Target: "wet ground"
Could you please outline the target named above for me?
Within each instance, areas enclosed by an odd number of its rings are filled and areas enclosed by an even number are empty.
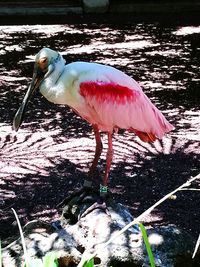
[[[128,206],[133,216],[137,216],[166,194],[182,184],[200,172],[200,112],[199,108],[200,100],[200,83],[199,72],[200,50],[200,26],[191,24],[182,25],[178,23],[127,23],[108,23],[100,24],[90,23],[62,25],[38,25],[0,26],[0,155],[0,237],[5,240],[17,230],[11,207],[17,211],[22,225],[33,219],[51,221],[58,218],[60,211],[56,209],[56,205],[68,194],[81,186],[94,153],[94,141],[91,127],[67,108],[49,103],[38,92],[30,103],[24,123],[17,134],[11,128],[13,117],[22,100],[32,76],[34,55],[43,47],[50,47],[61,52],[67,62],[78,61],[94,61],[113,66],[125,72],[139,81],[145,92],[175,127],[175,130],[153,144],[144,143],[134,136],[126,132],[115,135],[114,140],[115,157],[110,176],[110,186],[114,199]],[[147,226],[174,224],[190,233],[196,242],[199,234],[200,204],[199,179],[190,186],[195,190],[178,192],[176,199],[168,200],[144,220]],[[100,174],[105,164],[105,151],[99,165]],[[103,137],[105,148],[108,141]]]

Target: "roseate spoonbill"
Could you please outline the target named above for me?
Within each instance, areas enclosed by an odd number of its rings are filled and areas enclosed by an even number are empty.
[[[85,183],[86,187],[91,181],[102,151],[102,144],[100,135],[100,131],[106,132],[108,137],[108,146],[105,172],[99,189],[102,194],[107,192],[108,178],[113,156],[112,133],[118,129],[125,129],[137,135],[143,142],[152,142],[163,137],[163,135],[174,128],[165,118],[144,93],[138,83],[133,79],[119,70],[112,67],[96,63],[78,62],[71,63],[66,65],[64,59],[61,54],[48,48],[42,48],[36,56],[32,81],[23,100],[22,104],[16,113],[14,118],[13,125],[14,130],[17,131],[20,127],[27,104],[33,92],[38,88],[44,97],[48,100],[54,103],[67,105],[71,108],[84,119],[92,125],[96,141],[96,147],[95,156],[90,168],[88,179]]]

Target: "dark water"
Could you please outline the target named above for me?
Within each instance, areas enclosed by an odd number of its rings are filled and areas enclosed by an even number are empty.
[[[116,137],[115,142],[116,148],[116,156],[111,175],[111,188],[116,198],[125,203],[138,214],[147,208],[166,193],[180,185],[190,177],[199,173],[200,165],[199,153],[200,129],[200,87],[199,65],[200,59],[200,26],[190,24],[184,25],[174,24],[149,23],[117,24],[117,18],[115,23],[96,24],[92,23],[63,25],[38,25],[0,26],[0,159],[0,171],[1,191],[0,195],[2,236],[6,237],[5,231],[14,219],[9,208],[15,206],[24,223],[31,219],[38,218],[48,219],[56,214],[52,210],[65,194],[64,189],[66,182],[62,177],[64,171],[69,177],[71,188],[76,187],[77,183],[81,184],[81,177],[85,175],[82,170],[88,167],[88,159],[85,154],[89,153],[89,161],[92,157],[91,130],[89,125],[61,106],[56,106],[48,102],[38,94],[32,99],[26,115],[25,122],[18,136],[14,135],[11,130],[12,119],[21,102],[32,76],[34,56],[43,47],[48,47],[60,51],[67,62],[78,61],[94,61],[111,65],[125,72],[136,80],[140,82],[145,92],[176,128],[164,141],[149,147],[135,141],[126,134]],[[193,204],[199,205],[197,195],[185,193],[176,207],[169,203],[168,208],[169,212],[165,214],[165,208],[159,212],[166,221],[179,224],[196,236],[199,231],[198,225],[200,212],[195,209],[192,213],[194,217],[188,225],[188,215],[182,212],[193,208]],[[82,143],[83,148],[74,145],[62,163],[62,157],[67,154],[64,147],[56,148],[62,145],[63,140],[73,142],[75,138]],[[55,156],[48,154],[48,145],[56,149]],[[76,160],[78,153],[82,153],[83,159]],[[89,142],[89,148],[84,150],[84,142]],[[190,200],[187,209],[182,205]],[[43,158],[47,159],[49,164],[43,163]],[[42,137],[37,137],[37,132],[41,133]],[[59,195],[55,195],[55,190],[59,190]],[[43,197],[43,192],[47,193],[47,198]],[[59,134],[50,133],[56,130]],[[44,214],[41,210],[50,211]],[[77,176],[74,180],[72,172]],[[25,150],[29,151],[22,156]],[[31,133],[35,139],[31,139]],[[35,145],[41,143],[41,147]],[[40,179],[36,179],[36,173]]]

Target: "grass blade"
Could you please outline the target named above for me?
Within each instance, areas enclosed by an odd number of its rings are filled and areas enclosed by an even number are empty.
[[[93,267],[94,265],[94,259],[93,258],[91,259],[86,262],[85,263],[83,267]]]
[[[151,266],[151,267],[155,267],[155,262],[153,254],[151,248],[148,238],[146,230],[143,224],[141,223],[139,223],[140,230],[141,230],[144,241],[147,251],[149,259]]]
[[[0,241],[0,267],[2,267],[2,255],[1,250],[2,252],[1,247],[1,239]]]
[[[200,234],[199,236],[196,243],[194,251],[192,257],[193,260],[197,252],[200,245]]]
[[[51,252],[49,253],[47,253],[43,259],[43,267],[56,267],[60,266],[58,264],[57,258],[55,253]]]
[[[29,261],[28,254],[26,248],[25,241],[22,229],[18,216],[16,212],[13,208],[11,208],[15,216],[18,226],[20,234],[22,245],[24,253],[25,262],[25,266],[28,267],[29,267]]]

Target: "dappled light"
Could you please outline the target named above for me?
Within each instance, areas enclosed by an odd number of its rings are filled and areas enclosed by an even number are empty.
[[[190,177],[198,174],[200,167],[200,152],[199,145],[200,117],[199,106],[200,102],[199,85],[199,45],[200,35],[199,27],[179,26],[170,25],[166,27],[158,24],[108,25],[85,24],[81,25],[54,25],[0,26],[0,99],[0,195],[1,237],[4,238],[12,234],[16,229],[15,220],[10,208],[15,207],[23,225],[33,219],[51,220],[60,217],[56,205],[68,194],[81,186],[86,175],[94,155],[95,144],[91,126],[76,115],[68,107],[55,105],[47,101],[37,92],[29,104],[23,125],[17,133],[13,132],[11,127],[14,115],[21,102],[31,80],[35,54],[44,46],[60,51],[67,62],[78,61],[94,61],[111,65],[118,68],[133,77],[139,82],[148,96],[175,127],[173,131],[166,135],[162,140],[158,140],[152,144],[144,143],[132,134],[122,131],[114,135],[113,143],[115,152],[113,165],[110,175],[110,188],[114,197],[117,201],[127,205],[134,217],[138,215],[163,196],[186,181]],[[198,226],[200,213],[196,208],[200,203],[199,192],[180,191],[175,200],[169,200],[145,219],[149,225],[156,224],[174,223],[185,229],[195,236],[199,231]],[[102,173],[106,155],[106,148],[98,165],[98,174]],[[104,149],[107,145],[107,138],[102,133]],[[191,186],[199,188],[199,180]],[[188,221],[194,221],[191,226]]]

